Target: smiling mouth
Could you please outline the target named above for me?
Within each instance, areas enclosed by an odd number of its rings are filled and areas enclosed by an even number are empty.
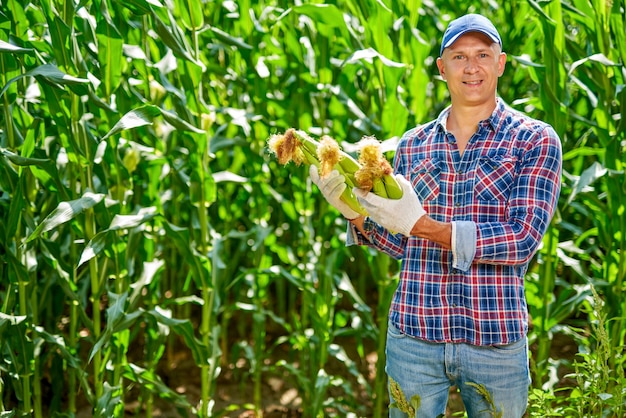
[[[464,84],[469,85],[478,85],[482,83],[482,80],[478,80],[476,81],[465,81]]]

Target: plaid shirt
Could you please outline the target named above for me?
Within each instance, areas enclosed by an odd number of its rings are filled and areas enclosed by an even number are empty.
[[[524,278],[529,262],[537,250],[553,216],[559,195],[562,158],[560,140],[552,127],[513,110],[498,99],[497,106],[490,118],[482,121],[461,155],[453,137],[445,128],[449,109],[444,110],[436,120],[408,131],[399,142],[394,161],[394,170],[410,179],[428,215],[438,221],[453,223],[453,249],[448,250],[428,240],[392,234],[366,217],[365,226],[369,239],[355,232],[349,235],[348,244],[370,245],[402,261],[399,284],[390,308],[390,321],[408,335],[434,342],[462,342],[477,345],[509,344],[525,337],[528,330],[528,316],[524,290]]]

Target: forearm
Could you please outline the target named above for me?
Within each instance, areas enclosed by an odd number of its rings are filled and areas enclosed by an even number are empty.
[[[354,219],[347,220],[362,234],[362,235],[368,238],[369,238],[369,236],[366,232],[364,227],[365,217],[361,216]]]
[[[411,235],[417,236],[421,238],[427,239],[436,243],[447,249],[452,249],[452,224],[437,221],[426,215],[421,217],[414,225],[411,231]],[[349,220],[362,235],[368,238],[368,235],[364,228],[365,217],[362,216],[355,219]]]
[[[348,221],[349,225],[347,233],[346,243],[348,246],[353,245],[364,245],[378,250],[386,254],[395,259],[401,259],[404,255],[406,248],[406,239],[408,238],[401,234],[394,234],[374,222],[366,217],[360,217]]]
[[[411,235],[426,239],[436,243],[447,249],[452,249],[452,224],[437,221],[426,215],[423,216],[416,222],[411,231]]]

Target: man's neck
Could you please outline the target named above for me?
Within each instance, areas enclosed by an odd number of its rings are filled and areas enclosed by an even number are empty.
[[[454,135],[461,155],[472,136],[477,130],[479,122],[491,116],[496,106],[495,98],[494,101],[484,105],[476,106],[463,106],[452,104],[446,123],[446,130]]]
[[[455,130],[466,131],[471,128],[475,132],[479,122],[490,117],[496,107],[497,103],[495,97],[494,100],[484,104],[476,105],[460,105],[453,102],[448,116],[447,129],[454,132]]]

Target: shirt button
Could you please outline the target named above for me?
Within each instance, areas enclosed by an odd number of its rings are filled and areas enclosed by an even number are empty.
[[[456,202],[455,205],[456,207],[460,207],[461,205],[461,203],[460,202]]]

